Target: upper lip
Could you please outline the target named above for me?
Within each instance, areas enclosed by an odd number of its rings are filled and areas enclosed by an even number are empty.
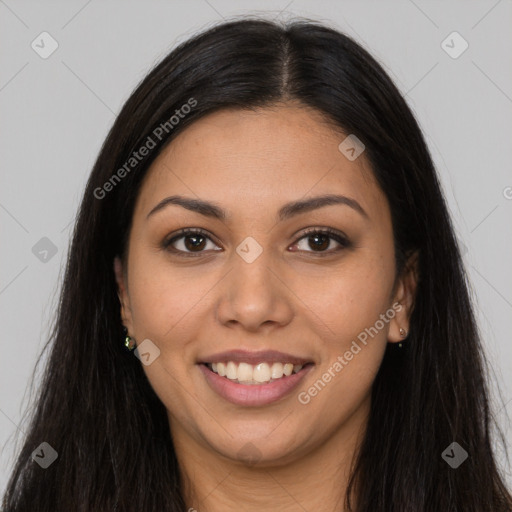
[[[200,359],[199,363],[215,363],[232,361],[235,362],[244,362],[250,364],[256,364],[264,362],[270,363],[279,362],[283,363],[302,364],[302,365],[313,362],[309,359],[308,359],[278,351],[273,350],[253,351],[241,350],[234,350],[226,351],[210,355]]]

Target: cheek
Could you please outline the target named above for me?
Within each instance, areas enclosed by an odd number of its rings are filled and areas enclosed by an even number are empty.
[[[160,351],[158,358],[150,365],[141,365],[154,391],[168,410],[176,412],[183,422],[191,421],[195,402],[190,403],[190,396],[185,383],[190,380],[189,365],[183,363],[194,360],[188,340],[193,339],[195,330],[199,330],[201,323],[197,321],[197,313],[204,303],[205,296],[212,285],[205,273],[204,279],[197,275],[192,276],[193,270],[184,271],[172,268],[161,254],[156,254],[146,249],[135,248],[130,255],[129,284],[130,302],[136,338],[139,342],[147,338],[156,344]]]
[[[170,339],[180,339],[177,333],[186,327],[191,329],[190,320],[194,316],[194,312],[203,307],[208,293],[218,278],[210,272],[205,272],[196,267],[190,267],[186,269],[173,268],[165,259],[165,255],[134,250],[130,267],[130,301],[135,330],[140,331],[140,335],[164,342]]]
[[[386,348],[389,322],[394,317],[394,310],[388,311],[390,295],[394,277],[394,267],[392,250],[385,256],[381,253],[368,251],[361,253],[348,264],[328,276],[317,276],[314,287],[310,287],[308,306],[315,314],[309,316],[315,324],[317,332],[322,339],[323,357],[313,380],[313,387],[303,390],[308,394],[303,398],[306,402],[309,396],[319,410],[330,410],[344,416],[355,409],[369,392],[379,368]]]
[[[313,313],[319,327],[323,324],[322,330],[329,344],[339,345],[341,349],[345,343],[354,339],[362,332],[374,325],[390,306],[389,300],[394,276],[394,267],[387,259],[370,257],[358,256],[351,263],[341,267],[337,271],[315,276],[314,285],[311,285],[311,279],[305,280],[298,285],[303,289],[297,293],[306,298],[304,302]],[[385,329],[379,324],[384,336],[387,332],[387,324]]]
[[[326,322],[316,321],[317,330],[321,337],[323,352],[321,363],[316,370],[307,387],[300,390],[299,402],[316,413],[310,416],[324,418],[326,428],[334,428],[342,422],[347,421],[369,396],[373,382],[380,367],[387,343],[387,334],[391,315],[386,317],[391,282],[385,270],[374,266],[370,270],[366,267],[357,272],[353,270],[330,281],[329,287],[330,293],[316,294],[314,304],[316,318],[326,319]],[[382,320],[382,314],[387,318],[387,322]]]

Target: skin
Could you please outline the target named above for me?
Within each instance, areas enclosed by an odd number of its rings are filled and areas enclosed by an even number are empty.
[[[318,112],[291,102],[251,111],[227,110],[208,115],[182,131],[154,162],[144,180],[135,207],[126,261],[114,260],[123,323],[138,343],[148,337],[160,350],[160,356],[143,368],[154,390],[165,405],[184,484],[187,505],[201,511],[240,511],[343,510],[344,488],[351,462],[365,428],[370,407],[370,392],[387,344],[404,340],[399,328],[408,330],[416,284],[415,267],[396,278],[391,217],[387,199],[377,185],[364,154],[350,162],[337,148],[346,136],[327,123]],[[238,348],[253,350],[273,349],[311,359],[316,364],[297,388],[278,401],[262,407],[238,407],[213,392],[196,363],[205,355]],[[350,347],[364,329],[371,326],[398,301],[403,307],[307,405],[298,402],[298,393],[311,387]],[[368,219],[347,205],[328,205],[279,221],[276,213],[286,203],[325,194],[341,194],[355,199],[367,213]],[[213,235],[194,257],[185,257],[162,248],[162,243],[181,228],[198,227]],[[175,194],[212,201],[227,211],[224,222],[175,205],[169,205],[147,218],[148,213],[164,198]],[[352,244],[345,248],[332,238],[319,252],[303,232],[307,227],[335,229],[344,233]],[[256,260],[247,264],[235,250],[248,235],[254,238],[264,250]],[[189,239],[180,238],[173,246],[184,251],[195,251]],[[258,463],[252,463],[247,453],[252,451]]]

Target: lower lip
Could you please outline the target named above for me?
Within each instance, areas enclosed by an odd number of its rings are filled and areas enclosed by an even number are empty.
[[[232,381],[213,372],[204,364],[198,364],[205,377],[210,387],[219,395],[228,401],[236,405],[256,407],[266,405],[277,401],[289,394],[298,385],[313,366],[312,364],[306,365],[298,372],[289,376],[286,376],[266,384],[257,384],[253,385],[241,384]]]

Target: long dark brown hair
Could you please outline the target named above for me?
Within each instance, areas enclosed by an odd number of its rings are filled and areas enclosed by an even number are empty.
[[[173,50],[147,75],[126,102],[105,141],[90,176],[76,220],[56,320],[43,354],[49,353],[30,418],[30,423],[3,499],[3,512],[104,512],[108,510],[146,512],[185,511],[180,475],[165,409],[151,387],[138,359],[124,349],[119,303],[113,269],[114,257],[125,253],[135,201],[148,167],[175,135],[205,115],[226,108],[251,109],[293,99],[324,114],[333,124],[363,141],[374,174],[389,203],[393,225],[397,274],[403,270],[407,255],[418,251],[419,279],[409,338],[402,351],[389,344],[372,390],[371,414],[347,493],[347,508],[361,512],[502,512],[512,510],[511,501],[493,454],[494,430],[490,411],[486,368],[467,279],[443,194],[422,133],[408,106],[382,67],[359,45],[341,32],[305,19],[283,25],[255,18],[222,23],[192,38]],[[43,441],[49,443],[59,455],[56,461],[44,470],[30,456]],[[112,179],[151,135],[157,146],[118,180]],[[455,441],[468,453],[468,459],[455,470],[442,458],[442,452]],[[194,104],[193,108],[159,138],[153,134],[183,106]]]

